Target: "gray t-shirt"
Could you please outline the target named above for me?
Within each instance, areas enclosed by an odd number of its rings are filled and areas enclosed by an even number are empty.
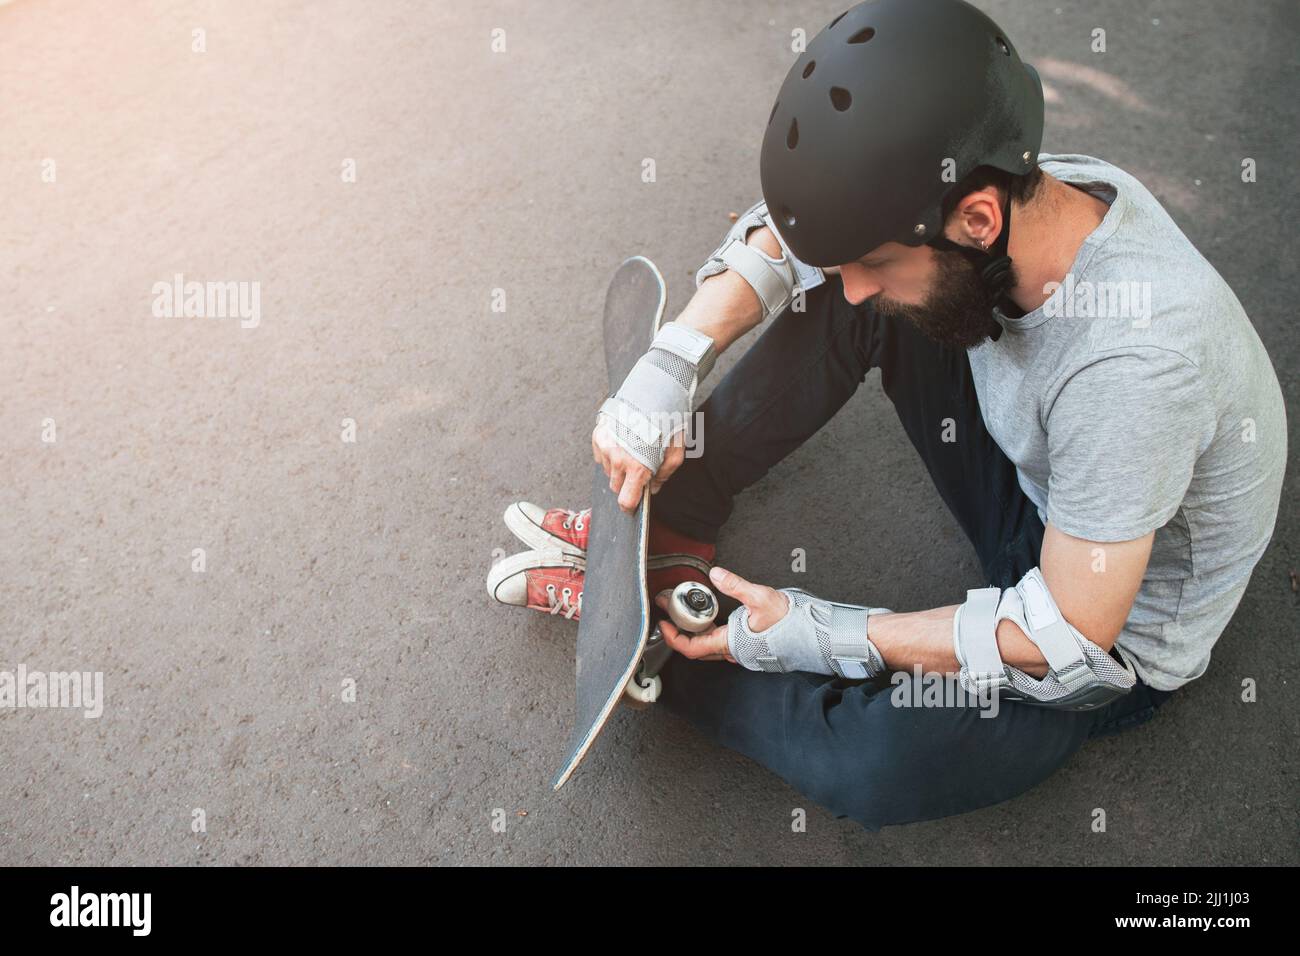
[[[1072,536],[1100,542],[1128,541],[1156,530],[1149,567],[1117,646],[1147,684],[1169,691],[1205,673],[1213,646],[1234,612],[1274,529],[1286,459],[1286,425],[1282,393],[1268,355],[1234,293],[1139,181],[1110,164],[1086,155],[1040,155],[1044,171],[1109,203],[1107,215],[1081,246],[1067,279],[1044,306],[1018,319],[996,313],[1004,333],[968,352],[986,428],[1018,469],[1020,484],[1044,520]]]

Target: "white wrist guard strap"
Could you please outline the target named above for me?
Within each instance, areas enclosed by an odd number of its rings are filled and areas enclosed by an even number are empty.
[[[698,385],[712,369],[716,356],[712,339],[703,333],[672,321],[659,329],[648,352],[638,360],[617,392],[601,406],[597,418],[609,426],[619,444],[652,472],[657,472],[663,461],[664,451],[674,435],[688,426]]]
[[[997,588],[971,590],[954,618],[954,650],[960,665],[959,682],[968,692],[984,695],[997,692],[1001,697],[1057,709],[1088,710],[1105,705],[1133,688],[1136,676],[1126,661],[1122,664],[1077,631],[1064,618],[1046,586],[1038,568],[1027,573],[1016,586],[1004,592]],[[1001,620],[1012,620],[1040,650],[1049,666],[1049,674],[1040,680],[1002,662],[995,633]]]
[[[715,251],[698,271],[696,277],[697,288],[707,278],[730,269],[742,276],[754,290],[762,304],[764,321],[781,312],[790,304],[797,287],[808,291],[825,281],[822,271],[795,258],[790,252],[768,213],[766,203],[760,202],[738,218]],[[751,231],[762,226],[769,227],[781,245],[783,256],[779,259],[773,259],[760,249],[746,244],[746,238]]]
[[[789,610],[782,620],[758,633],[750,629],[748,609],[743,605],[733,611],[728,620],[728,646],[733,658],[748,669],[775,672],[803,671],[852,679],[872,678],[884,672],[885,664],[879,651],[868,638],[868,617],[890,612],[886,609],[865,607],[826,601],[798,589],[780,589],[790,600]]]

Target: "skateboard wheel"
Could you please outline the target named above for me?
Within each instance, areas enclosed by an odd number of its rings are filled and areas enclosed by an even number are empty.
[[[718,604],[716,598],[711,590],[693,581],[680,583],[673,591],[669,599],[669,615],[674,624],[682,631],[692,634],[701,633],[713,625],[718,613]]]
[[[643,704],[653,703],[658,699],[662,690],[662,681],[657,675],[648,679],[640,680],[634,676],[625,687],[625,694],[633,700]]]

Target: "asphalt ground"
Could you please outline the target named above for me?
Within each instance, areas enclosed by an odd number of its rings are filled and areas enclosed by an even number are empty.
[[[842,10],[839,3],[134,2],[17,1],[0,10],[0,668],[103,673],[103,714],[0,707],[0,864],[1231,864],[1296,863],[1297,618],[1295,473],[1290,471],[1275,536],[1207,671],[1139,730],[1089,744],[1047,782],[1003,806],[872,834],[813,805],[760,765],[711,745],[671,714],[620,710],[573,781],[556,796],[547,788],[570,732],[574,625],[489,602],[482,582],[493,558],[516,549],[499,516],[513,499],[582,508],[589,483],[589,434],[605,376],[597,329],[604,286],[619,261],[638,252],[660,263],[675,312],[693,291],[690,276],[737,213],[759,197],[757,146],[797,28],[812,34]],[[1297,434],[1295,109],[1300,18],[1293,2],[980,2],[1042,73],[1049,98],[1045,151],[1099,155],[1144,181],[1235,290],[1273,357]],[[827,427],[744,496],[720,543],[721,559],[756,581],[907,610],[949,604],[979,577],[972,552],[931,486],[874,375]],[[155,315],[155,282],[256,282],[257,320]],[[790,575],[792,548],[808,551],[808,573]],[[807,832],[791,833],[792,808],[808,809]],[[1094,807],[1108,809],[1107,833],[1091,832]],[[1256,160],[1257,182],[1241,182],[1242,158]],[[1106,30],[1107,53],[1092,52],[1093,29]],[[1258,683],[1258,702],[1241,702],[1245,679]],[[725,372],[757,332],[722,357]]]

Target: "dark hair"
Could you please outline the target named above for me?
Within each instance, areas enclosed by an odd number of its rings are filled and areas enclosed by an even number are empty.
[[[991,166],[979,166],[966,176],[944,197],[941,222],[946,222],[960,201],[972,192],[991,186],[996,187],[1012,201],[1022,205],[1033,199],[1043,179],[1043,172],[1036,163],[1027,174],[1015,175]]]

